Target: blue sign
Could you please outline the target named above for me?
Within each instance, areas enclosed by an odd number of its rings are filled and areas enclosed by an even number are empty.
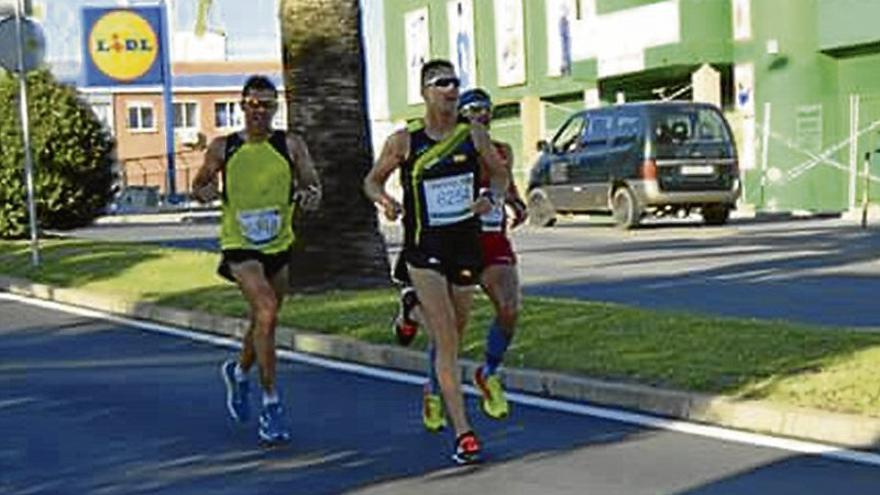
[[[163,83],[164,34],[162,30],[162,7],[116,8],[87,7],[82,9],[83,33],[83,56],[86,86],[147,85],[158,85]]]

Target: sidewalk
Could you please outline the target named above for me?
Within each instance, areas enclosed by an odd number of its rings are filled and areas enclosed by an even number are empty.
[[[647,386],[616,383],[539,370],[502,369],[503,378],[508,388],[540,396],[633,410],[669,418],[709,424],[730,428],[821,442],[850,448],[877,449],[880,444],[880,418],[835,413],[781,405],[765,401],[742,401],[724,397],[661,389]],[[128,301],[121,298],[74,289],[63,289],[0,275],[0,291],[98,310],[118,315],[211,333],[239,337],[245,332],[249,321],[199,312]],[[281,326],[277,331],[278,346],[297,351],[347,361],[423,374],[426,367],[425,353],[395,346],[370,344],[349,338],[301,332]],[[462,361],[462,377],[469,377],[478,363]]]
[[[201,208],[176,211],[162,211],[138,213],[106,215],[95,219],[94,225],[142,224],[164,224],[187,223],[215,223],[219,222],[221,212],[219,208]]]

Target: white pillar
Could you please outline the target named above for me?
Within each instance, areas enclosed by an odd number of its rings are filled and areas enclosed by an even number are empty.
[[[700,68],[693,73],[691,77],[693,92],[693,101],[700,102],[710,103],[720,108],[721,106],[721,83],[720,72],[716,70],[708,64],[703,64]]]

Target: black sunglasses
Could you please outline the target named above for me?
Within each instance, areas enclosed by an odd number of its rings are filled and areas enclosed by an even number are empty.
[[[426,88],[427,87],[448,88],[452,87],[456,88],[460,87],[461,82],[459,78],[452,76],[442,76],[430,80],[425,83]]]
[[[268,109],[273,109],[277,107],[277,101],[273,99],[246,98],[241,101],[241,106],[253,109],[259,108]]]

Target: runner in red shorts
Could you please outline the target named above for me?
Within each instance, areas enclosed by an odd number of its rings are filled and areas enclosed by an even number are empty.
[[[489,327],[485,346],[485,362],[474,372],[474,383],[482,395],[481,408],[490,418],[501,419],[509,415],[509,407],[497,371],[514,336],[521,298],[516,256],[507,233],[507,214],[505,205],[510,206],[514,214],[510,228],[515,228],[524,222],[527,214],[525,204],[512,180],[503,201],[499,201],[489,213],[482,215],[482,229],[480,237],[483,265],[481,285],[494,307],[496,315]],[[468,119],[482,121],[488,128],[492,113],[492,105],[489,95],[481,89],[474,89],[461,94],[459,102],[459,112]],[[510,145],[500,142],[494,142],[508,168],[512,169],[513,155]],[[482,186],[488,191],[488,182]]]

